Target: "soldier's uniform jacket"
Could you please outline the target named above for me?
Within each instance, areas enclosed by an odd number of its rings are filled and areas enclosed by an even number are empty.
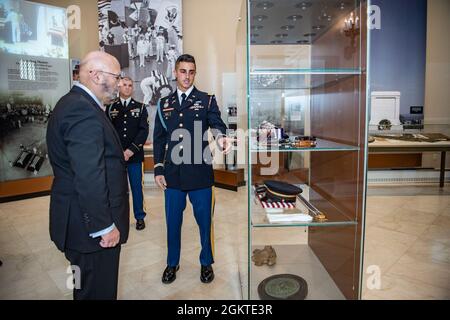
[[[119,135],[123,150],[129,149],[135,153],[128,161],[129,163],[142,162],[144,161],[144,152],[143,147],[147,139],[149,133],[148,112],[143,104],[132,99],[130,101],[126,107],[124,107],[119,97],[115,102],[106,107],[106,113]]]
[[[177,91],[159,101],[157,113],[155,118],[154,139],[153,137],[154,150],[155,176],[164,175],[167,183],[167,187],[182,190],[191,190],[211,187],[214,183],[214,177],[212,165],[212,156],[208,144],[206,131],[211,128],[214,136],[225,135],[227,128],[220,115],[220,111],[214,96],[198,90],[194,87],[182,106],[178,100]]]

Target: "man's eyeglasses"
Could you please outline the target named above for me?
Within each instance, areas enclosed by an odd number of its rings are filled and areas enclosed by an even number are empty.
[[[117,74],[105,71],[99,70],[95,70],[95,71],[108,74],[108,75],[112,75],[115,79],[117,81],[121,80],[122,78],[122,74]],[[89,72],[93,72],[92,70]]]

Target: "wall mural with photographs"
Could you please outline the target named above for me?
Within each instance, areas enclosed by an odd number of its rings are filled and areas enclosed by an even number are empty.
[[[156,105],[159,99],[168,95],[176,88],[176,82],[172,70],[174,69],[176,60],[183,51],[182,16],[182,0],[98,0],[98,6],[100,50],[104,51],[113,55],[119,60],[124,75],[129,76],[134,80],[134,93],[133,98],[145,104],[148,110],[150,126],[149,141],[153,134],[153,125],[156,112]]]
[[[48,120],[56,103],[60,97],[67,93],[70,87],[66,9],[24,1],[10,0],[0,0],[0,183],[15,180],[51,176],[52,172],[48,159],[45,139]]]

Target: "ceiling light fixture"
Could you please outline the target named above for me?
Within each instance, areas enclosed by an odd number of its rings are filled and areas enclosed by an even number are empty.
[[[264,27],[260,25],[253,25],[252,27],[251,25],[251,30],[255,31],[263,29]]]
[[[297,8],[302,8],[300,9],[305,10],[313,5],[311,4],[313,3],[304,1],[296,5]]]
[[[298,14],[296,14],[294,15],[288,16],[287,19],[295,22],[296,21],[303,18],[304,17]]]
[[[275,5],[271,2],[261,2],[263,3],[258,3],[256,7],[259,8],[263,8],[261,9],[266,10],[274,6]]]
[[[288,31],[294,29],[294,26],[292,25],[286,25],[279,27],[283,30],[284,30]]]
[[[268,17],[265,15],[257,15],[253,17],[255,19],[259,21],[262,21],[267,19]]]
[[[341,2],[340,3],[339,2],[337,6],[340,10],[344,10],[349,4],[348,2]]]

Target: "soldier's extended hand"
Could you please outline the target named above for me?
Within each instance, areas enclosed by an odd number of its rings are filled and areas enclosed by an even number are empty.
[[[166,190],[167,186],[167,185],[164,175],[158,175],[156,176],[155,177],[155,181],[158,186],[163,190]]]
[[[231,150],[233,146],[234,139],[232,138],[221,136],[223,137],[219,137],[217,141],[221,149],[221,152],[224,154],[228,154]]]

